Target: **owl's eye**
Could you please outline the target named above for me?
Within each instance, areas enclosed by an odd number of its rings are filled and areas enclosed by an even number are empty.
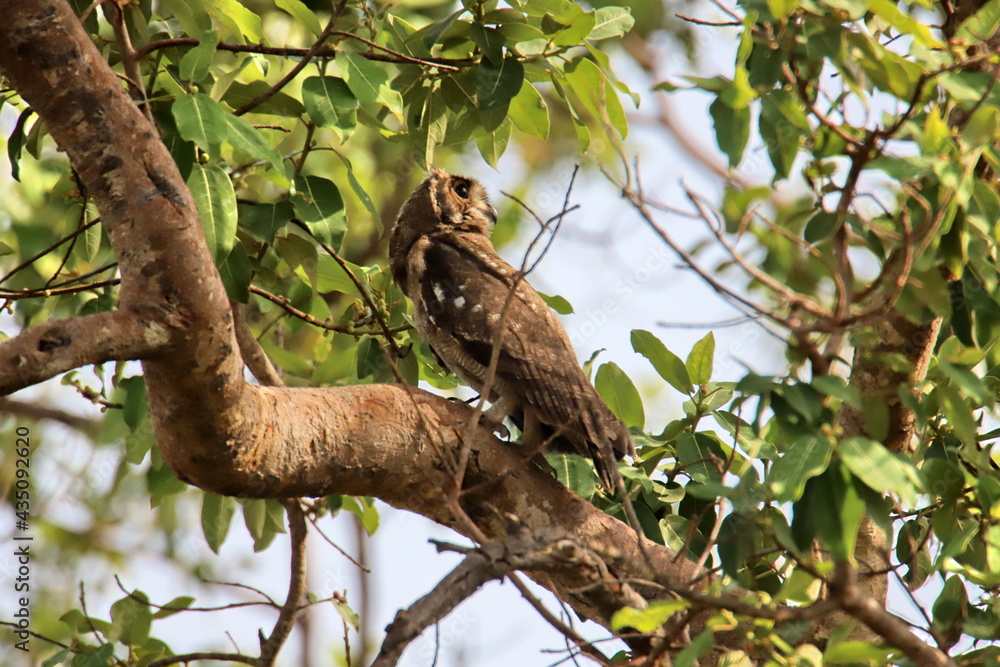
[[[469,183],[462,181],[458,181],[454,187],[454,191],[460,198],[464,199],[468,199],[469,195]]]

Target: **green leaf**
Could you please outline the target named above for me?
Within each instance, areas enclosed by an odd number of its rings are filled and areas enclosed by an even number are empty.
[[[180,596],[174,598],[165,604],[151,615],[153,619],[161,619],[174,615],[191,606],[195,600],[195,597],[185,596]]]
[[[221,105],[203,93],[179,96],[174,102],[171,109],[179,133],[183,138],[193,142],[213,157],[218,157],[220,143],[228,134],[228,113]]]
[[[674,667],[698,667],[700,658],[705,655],[713,648],[714,642],[714,633],[712,629],[708,629],[703,631],[686,647],[679,653],[673,663]]]
[[[962,624],[968,612],[969,602],[963,578],[957,575],[952,575],[947,578],[944,586],[940,594],[933,604],[932,610],[934,625],[939,632],[946,635],[954,635],[956,630],[961,630]]]
[[[968,147],[975,149],[985,144],[991,143],[997,136],[1000,125],[1000,109],[991,105],[982,105],[974,111],[968,119],[962,133],[962,140]]]
[[[953,501],[960,496],[965,485],[965,477],[961,469],[954,462],[943,459],[927,457],[921,464],[920,469],[924,479],[927,492],[936,496],[947,502]]]
[[[500,158],[504,153],[508,144],[510,136],[512,124],[509,118],[503,121],[495,130],[486,132],[481,132],[476,135],[476,143],[481,155],[489,165],[496,169]]]
[[[677,463],[683,466],[685,473],[694,481],[702,484],[721,483],[719,476],[719,465],[724,465],[726,456],[714,434],[700,432],[694,434],[686,432],[679,434],[676,443],[676,453]]]
[[[750,102],[756,98],[756,93],[749,83],[749,74],[745,67],[739,66],[735,71],[734,79],[727,84],[719,93],[718,100],[724,104],[736,110],[744,109],[748,108]]]
[[[872,12],[902,33],[912,36],[917,43],[928,48],[945,48],[944,44],[933,35],[929,26],[922,23],[911,14],[902,12],[892,0],[868,0],[868,10]]]
[[[218,554],[221,546],[225,541],[228,535],[235,510],[235,500],[231,497],[218,495],[213,493],[205,492],[203,498],[201,520],[203,532],[207,543],[214,553]]]
[[[20,113],[8,141],[8,156],[11,166],[11,175],[14,180],[20,181],[20,161],[23,147],[26,136],[25,130],[25,126],[29,118],[34,114],[34,110],[29,107]]]
[[[141,420],[137,427],[125,435],[125,459],[129,464],[138,465],[143,461],[147,453],[151,451],[154,441],[151,422],[147,414]]]
[[[147,486],[150,496],[150,507],[155,508],[161,505],[166,498],[180,493],[188,489],[188,485],[178,479],[162,461],[157,450],[153,449],[151,453],[151,459],[154,463],[159,459],[160,466],[151,466],[147,473]]]
[[[105,643],[92,652],[86,653],[77,653],[73,659],[72,663],[72,667],[108,667],[120,661],[112,661],[114,653],[115,647],[113,643]],[[90,631],[92,627],[98,632],[107,632],[107,624],[99,619],[89,617],[87,631]]]
[[[543,139],[547,139],[550,123],[548,108],[543,98],[536,88],[530,83],[522,86],[517,95],[511,100],[508,113],[515,126],[522,132]]]
[[[286,93],[278,91],[266,101],[254,108],[253,113],[258,114],[270,114],[282,116],[298,116],[305,112],[303,104],[298,100]],[[245,84],[238,81],[232,83],[221,100],[233,108],[238,108],[253,100],[263,93],[269,90],[270,86],[266,82],[258,80]]]
[[[623,36],[633,27],[635,21],[627,7],[607,6],[596,8],[596,21],[594,26],[587,38],[594,41]]]
[[[811,244],[817,244],[829,238],[838,229],[840,224],[838,214],[819,210],[810,218],[806,225],[803,233],[806,241]]]
[[[295,376],[307,378],[311,376],[313,371],[313,366],[311,362],[300,355],[284,348],[273,345],[265,341],[261,341],[262,347],[275,364],[283,370]]]
[[[848,640],[839,642],[827,649],[823,656],[823,665],[837,665],[876,664],[881,665],[890,664],[890,658],[894,652],[894,648],[863,641]]]
[[[107,635],[110,640],[120,642],[129,646],[141,645],[148,639],[152,620],[152,615],[146,594],[136,589],[131,595],[120,599],[113,603],[111,607],[111,625]]]
[[[1000,29],[1000,0],[990,0],[981,6],[973,15],[962,22],[955,34],[953,41],[957,43],[975,43],[987,41]]]
[[[980,378],[972,371],[967,368],[949,363],[943,359],[938,359],[938,367],[960,391],[975,401],[977,405],[991,407],[993,402],[991,394]]]
[[[402,117],[402,98],[399,93],[391,88],[388,73],[382,68],[358,54],[352,53],[338,53],[337,58],[342,66],[342,74],[350,89],[361,103],[366,104],[379,102],[385,106],[398,117]]]
[[[439,90],[429,90],[424,101],[418,127],[411,128],[411,136],[416,140],[418,153],[422,155],[424,164],[433,164],[435,148],[444,143],[448,125],[448,108]]]
[[[612,615],[611,628],[616,633],[627,628],[631,628],[643,634],[650,634],[660,627],[676,613],[688,608],[691,603],[686,600],[679,599],[675,600],[657,600],[650,603],[646,608],[641,610],[629,607],[620,608]]]
[[[297,217],[302,220],[314,235],[322,242],[339,251],[347,226],[343,200],[337,187],[331,180],[317,176],[300,176],[294,179],[295,190],[290,198]]]
[[[728,432],[738,439],[740,446],[751,458],[758,459],[777,460],[779,455],[774,445],[756,436],[751,425],[731,412],[719,410],[715,410],[712,415],[716,422]]]
[[[539,292],[537,292],[538,294],[547,305],[558,313],[563,315],[572,314],[574,311],[572,306],[564,297],[556,295],[552,296]]]
[[[866,512],[866,504],[851,481],[846,468],[833,464],[822,474],[810,480],[810,484],[818,481],[821,487],[825,487],[825,492],[821,497],[826,499],[816,509],[829,514],[820,518],[818,522],[819,535],[829,548],[835,557],[847,560],[853,558],[859,526]],[[832,513],[829,508],[835,508]]]
[[[72,655],[71,650],[66,648],[52,655],[41,662],[41,667],[56,667],[66,662]]]
[[[640,396],[633,383],[624,372],[614,362],[607,362],[598,369],[595,381],[595,387],[605,402],[620,419],[629,427],[643,428],[645,424],[645,417]]]
[[[357,516],[370,537],[377,530],[379,523],[379,515],[372,498],[344,496],[342,502],[344,508]]]
[[[360,617],[347,603],[334,600],[333,603],[335,608],[347,624],[351,626],[356,631],[358,631],[360,627]]]
[[[694,345],[685,363],[688,374],[693,383],[701,385],[708,383],[711,379],[714,363],[715,341],[713,332],[709,332],[706,336]]]
[[[557,46],[566,47],[572,47],[580,45],[591,33],[596,25],[596,14],[592,12],[583,12],[581,8],[567,21],[553,21],[552,23],[564,25],[551,36],[552,43]],[[548,32],[547,25],[551,24],[546,16],[542,22],[542,29]]]
[[[825,0],[824,5],[847,12],[847,18],[853,21],[859,19],[864,16],[868,8],[867,0]]]
[[[118,388],[124,392],[125,396],[123,403],[124,407],[122,413],[124,422],[130,429],[135,430],[149,413],[145,380],[143,376],[132,376],[134,377],[122,378],[118,383]]]
[[[541,17],[549,16],[555,21],[561,23],[565,23],[573,16],[579,14],[580,8],[568,0],[524,0],[517,3],[525,13],[530,16]]]
[[[591,462],[587,459],[578,455],[560,454],[550,454],[545,457],[556,473],[557,479],[570,490],[586,500],[590,500],[595,493],[598,477]]]
[[[266,522],[266,501],[261,499],[241,499],[238,501],[242,508],[244,523],[249,533],[256,543],[263,535]]]
[[[200,82],[208,76],[210,67],[214,59],[217,46],[220,40],[217,30],[209,30],[200,34],[198,45],[189,50],[181,59],[179,66],[179,75],[182,80],[190,82]]]
[[[275,0],[276,6],[290,14],[299,23],[315,36],[319,36],[322,32],[322,27],[315,13],[308,8],[302,0]]]
[[[802,138],[810,132],[807,118],[801,103],[787,91],[778,89],[763,97],[759,122],[760,131],[776,173],[776,180],[787,178],[800,147]]]
[[[714,125],[717,143],[720,149],[728,156],[730,168],[735,168],[740,162],[749,137],[750,121],[750,107],[735,109],[725,104],[720,97],[713,102],[709,109]]]
[[[698,558],[705,547],[706,541],[702,534],[692,527],[690,520],[685,517],[674,514],[668,514],[658,521],[664,543],[672,549],[692,559]]]
[[[358,105],[358,99],[343,78],[330,76],[308,77],[302,84],[302,99],[306,110],[314,124],[319,127],[330,127],[345,131],[353,130],[356,124],[356,112]]]
[[[466,10],[465,6],[461,8],[449,15],[437,21],[420,31],[423,33],[423,41],[424,45],[427,49],[431,49],[437,43],[439,39],[454,23]]]
[[[383,231],[383,227],[380,213],[375,206],[370,196],[358,179],[351,161],[340,152],[336,153],[341,160],[345,164],[349,183],[353,191],[372,218],[377,236],[381,236]]]
[[[257,239],[268,244],[273,243],[277,232],[285,226],[294,215],[291,203],[287,199],[274,204],[239,205],[239,212],[240,226],[251,233]]]
[[[823,394],[838,399],[842,402],[857,408],[862,406],[860,395],[857,389],[846,384],[844,380],[838,376],[828,375],[821,375],[813,378],[810,384],[814,389]]]
[[[918,472],[913,464],[893,454],[880,443],[865,437],[853,437],[839,444],[837,451],[847,467],[870,488],[880,493],[891,492],[896,493],[907,506],[912,507],[916,506],[917,494],[922,492],[922,483]]]
[[[260,17],[245,7],[236,0],[211,0],[207,10],[213,17],[224,25],[236,36],[244,37],[250,43],[261,44],[266,39],[262,29]]]
[[[797,501],[801,498],[807,481],[827,469],[832,455],[832,447],[825,438],[810,436],[794,442],[779,460],[774,462],[766,481],[772,492],[774,498],[779,502]]]
[[[482,61],[476,69],[476,91],[478,107],[485,111],[505,108],[521,89],[524,82],[524,67],[515,56],[509,54],[497,64],[487,60]]]
[[[217,263],[229,255],[235,241],[237,225],[237,213],[236,198],[230,178],[223,169],[215,165],[207,165],[194,164],[187,184],[195,201],[210,252]]]
[[[495,64],[499,64],[503,58],[503,48],[506,42],[505,36],[499,29],[485,26],[481,24],[477,23],[472,25],[470,29],[472,39],[482,51],[484,57]]]
[[[249,299],[249,288],[252,270],[249,257],[242,244],[236,244],[226,258],[218,267],[223,284],[230,299],[242,303],[247,303]]]
[[[623,139],[627,137],[628,129],[627,121],[616,89],[594,62],[585,58],[580,58],[565,69],[565,79],[576,97],[593,116],[604,124],[615,129]]]
[[[260,131],[244,118],[233,114],[226,114],[228,129],[228,141],[234,147],[247,153],[255,159],[267,159],[278,173],[284,174],[285,169],[282,154],[276,149],[271,147]]]
[[[652,364],[657,373],[672,386],[679,391],[692,396],[695,391],[686,367],[683,361],[667,349],[658,338],[648,331],[636,329],[631,332],[631,343],[634,351],[646,357]]]

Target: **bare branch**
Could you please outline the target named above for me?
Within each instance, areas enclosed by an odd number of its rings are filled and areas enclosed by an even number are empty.
[[[405,610],[400,610],[389,627],[381,650],[372,667],[388,667],[396,664],[404,649],[429,626],[437,623],[488,581],[508,577],[528,601],[555,627],[589,656],[602,665],[610,664],[605,656],[545,608],[514,573],[518,570],[548,571],[569,568],[579,571],[580,567],[591,571],[596,578],[606,569],[595,554],[567,538],[540,538],[521,525],[506,540],[487,543],[475,549],[466,549],[438,543],[439,550],[459,551],[466,554],[465,559],[430,592]]]
[[[290,499],[282,501],[288,517],[291,546],[290,581],[285,603],[281,607],[280,613],[270,635],[261,647],[260,656],[256,664],[262,667],[271,667],[293,628],[300,605],[306,591],[306,546],[307,530],[304,512],[297,500]]]
[[[237,302],[233,301],[231,307],[234,320],[234,327],[241,354],[247,366],[261,385],[280,386],[284,384],[279,372],[270,360],[248,326]]]
[[[322,33],[313,45],[301,58],[289,72],[267,90],[234,111],[234,115],[241,116],[265,102],[284,87],[299,74],[322,49],[324,43],[331,35],[334,27],[344,10],[347,0],[340,0]]]

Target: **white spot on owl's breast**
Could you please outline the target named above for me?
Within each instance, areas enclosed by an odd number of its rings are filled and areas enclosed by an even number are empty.
[[[454,303],[457,308],[461,308],[465,305],[466,301],[465,297],[464,296],[460,296],[454,300]]]
[[[472,307],[472,312],[482,312],[483,309],[481,304],[477,304]]]
[[[439,301],[445,301],[445,293],[443,288],[440,283],[433,283],[432,288],[435,298]]]

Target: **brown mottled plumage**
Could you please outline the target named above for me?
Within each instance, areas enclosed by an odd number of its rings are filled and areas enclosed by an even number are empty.
[[[504,326],[501,348],[490,395],[493,406],[486,416],[497,425],[507,415],[523,426],[526,444],[537,444],[554,432],[561,447],[592,458],[605,487],[614,491],[617,468],[615,459],[633,453],[633,444],[625,425],[610,411],[581,370],[567,334],[553,312],[525,280],[518,281],[518,272],[497,255],[488,236],[497,217],[483,187],[475,181],[434,168],[403,207],[390,241],[389,256],[393,280],[415,304],[415,324],[443,365],[478,391],[482,391],[502,318]],[[504,317],[500,315],[512,287],[515,291]]]

